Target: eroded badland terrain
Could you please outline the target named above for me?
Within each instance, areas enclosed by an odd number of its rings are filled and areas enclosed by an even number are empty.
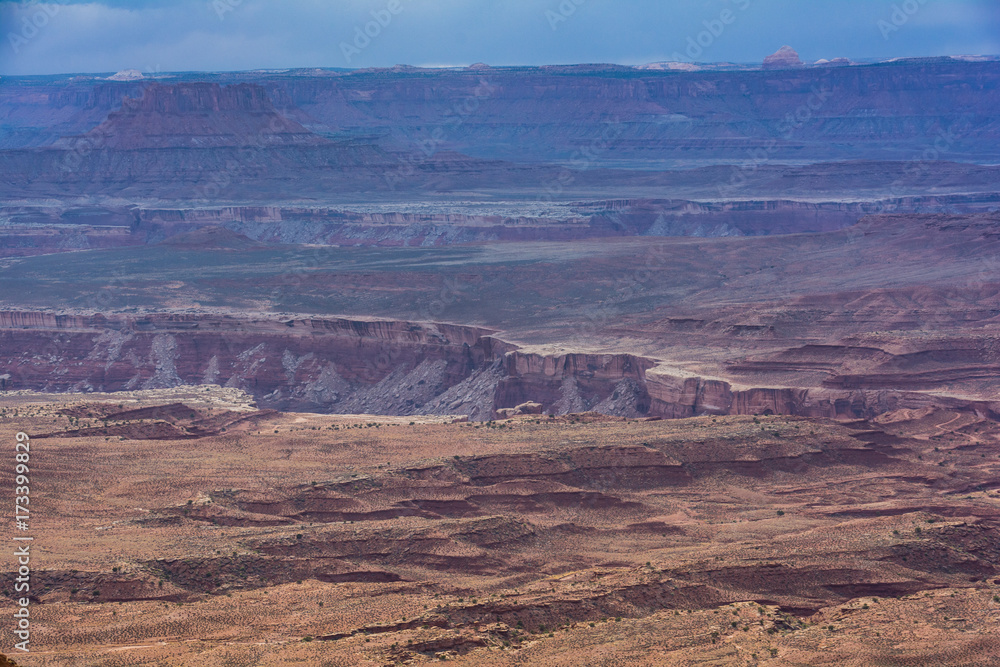
[[[6,78],[0,90],[5,131],[0,142],[0,442],[31,437],[32,653],[12,656],[22,665],[397,665],[446,661],[467,665],[1000,665],[1000,271],[1000,61],[940,58],[873,63],[682,71],[606,66],[265,72],[167,75],[130,82],[83,76]],[[10,559],[0,565],[3,617],[16,608]],[[13,467],[1,466],[5,488],[14,488]]]
[[[1000,515],[1000,424],[965,410],[895,410],[870,421],[734,416],[648,421],[586,413],[559,417],[531,415],[491,422],[282,413],[229,405],[234,396],[203,388],[164,396],[139,392],[78,399],[26,396],[9,398],[3,436],[13,438],[10,416],[34,434],[36,514],[36,534],[44,569],[36,577],[34,664],[183,664],[220,665],[249,664],[386,665],[446,658],[467,665],[543,664],[990,664],[1000,658],[996,529]]]

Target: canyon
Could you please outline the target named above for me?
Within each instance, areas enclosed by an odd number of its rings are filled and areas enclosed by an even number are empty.
[[[761,65],[690,64],[334,69],[3,77],[0,99],[0,439],[29,436],[38,567],[32,571],[33,665],[388,665],[448,662],[467,665],[974,665],[999,661],[1000,249],[1000,59],[950,57],[804,63],[787,47]],[[0,567],[2,613],[13,609],[13,569]]]
[[[0,389],[82,393],[157,389],[193,385],[220,385],[248,392],[262,408],[347,414],[418,415],[427,414],[460,415],[476,421],[492,421],[505,409],[534,402],[542,413],[560,415],[593,411],[627,417],[681,418],[702,415],[795,415],[826,418],[869,419],[885,412],[937,405],[960,408],[996,418],[1000,401],[936,397],[917,390],[940,385],[943,378],[909,373],[892,376],[833,376],[818,387],[751,387],[734,389],[732,383],[661,367],[653,359],[627,354],[528,354],[478,328],[404,322],[312,319],[252,320],[222,317],[153,314],[139,317],[76,316],[34,312],[0,311],[0,339],[6,358]],[[808,346],[782,354],[782,362],[770,362],[782,372],[800,365],[836,368],[836,357],[875,356],[880,367],[905,368],[905,357],[870,348]],[[999,368],[982,364],[961,369],[972,377],[994,378]],[[975,351],[954,351],[954,363],[968,363]],[[735,371],[756,370],[766,362],[746,362]],[[946,367],[937,372],[945,378],[957,372]]]
[[[119,248],[7,258],[0,277],[11,288],[0,317],[1,373],[5,390],[112,391],[210,383],[245,389],[265,408],[336,413],[468,415],[472,420],[492,420],[503,410],[534,401],[550,414],[596,411],[618,416],[687,417],[709,414],[776,414],[853,419],[932,405],[992,414],[997,405],[997,321],[1000,316],[997,214],[942,215],[874,214],[845,229],[791,234],[672,238],[630,237],[477,245],[368,247],[280,244],[248,238],[227,227],[226,221],[244,225],[248,215],[275,219],[288,214],[280,209],[217,209],[198,213],[194,220],[156,210],[143,225],[181,225],[158,242]],[[95,257],[114,258],[101,269]]]

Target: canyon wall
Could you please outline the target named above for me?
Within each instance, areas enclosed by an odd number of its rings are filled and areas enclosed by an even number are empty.
[[[658,366],[655,360],[626,354],[542,354],[525,352],[475,327],[390,321],[307,318],[273,319],[243,319],[221,316],[172,314],[114,316],[0,311],[0,389],[57,392],[117,391],[211,384],[244,389],[265,408],[350,414],[466,414],[475,421],[495,418],[497,411],[533,400],[549,415],[593,411],[627,417],[681,418],[706,414],[788,414],[850,419],[873,416],[894,409],[939,404],[991,411],[1000,407],[891,389],[747,388]]]

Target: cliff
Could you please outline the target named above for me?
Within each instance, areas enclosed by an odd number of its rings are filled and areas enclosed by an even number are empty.
[[[659,366],[655,360],[627,354],[541,354],[524,352],[478,328],[444,324],[316,318],[252,319],[208,315],[150,314],[144,316],[65,314],[3,310],[0,315],[0,389],[60,392],[117,391],[215,383],[248,391],[263,408],[350,414],[469,414],[472,419],[493,419],[499,410],[534,401],[549,415],[592,411],[621,416],[678,418],[709,414],[780,414],[849,419],[868,418],[894,409],[942,405],[994,411],[1000,407],[890,388],[879,390],[804,388],[738,388],[721,379],[705,378]]]

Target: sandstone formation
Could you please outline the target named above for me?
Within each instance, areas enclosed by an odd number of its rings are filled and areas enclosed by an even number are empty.
[[[114,81],[132,81],[141,80],[145,78],[141,71],[132,68],[122,70],[107,78],[107,80]]]
[[[789,46],[786,45],[781,47],[778,51],[766,57],[763,62],[763,69],[774,69],[796,67],[803,65],[803,64],[797,52]]]
[[[283,320],[153,314],[143,317],[57,315],[49,313],[0,311],[0,340],[5,357],[0,360],[4,390],[110,392],[216,383],[252,394],[262,407],[348,414],[361,413],[393,415],[454,414],[481,420],[525,414],[564,414],[591,411],[620,416],[681,418],[709,414],[796,415],[830,418],[871,418],[888,411],[934,406],[964,407],[990,416],[1000,410],[1000,403],[929,396],[916,392],[928,381],[911,373],[895,378],[871,371],[865,377],[832,377],[823,388],[734,388],[729,382],[657,369],[655,360],[627,354],[577,354],[543,355],[522,352],[481,329],[439,324],[431,325],[402,322],[308,319]],[[882,362],[898,368],[901,357],[879,352]],[[999,369],[979,364],[974,372],[993,377]]]

